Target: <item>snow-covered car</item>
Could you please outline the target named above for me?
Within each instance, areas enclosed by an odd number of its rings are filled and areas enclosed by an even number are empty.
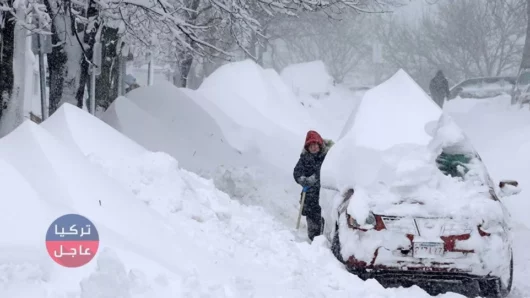
[[[397,74],[382,84],[368,91],[357,109],[348,122],[343,134],[329,152],[322,168],[322,185],[320,202],[326,222],[325,234],[337,259],[344,263],[349,271],[364,279],[374,278],[386,286],[405,286],[418,285],[433,294],[451,291],[473,296],[504,297],[510,292],[513,278],[513,258],[510,229],[510,215],[498,197],[513,195],[520,191],[516,181],[504,181],[494,184],[482,160],[465,135],[450,117],[442,113],[439,108],[404,71],[400,70]]]
[[[511,94],[516,81],[516,77],[503,76],[505,77],[484,77],[467,79],[450,88],[450,94],[448,97],[448,101],[457,98],[455,97],[466,98],[472,98],[479,99],[490,98],[505,94]]]

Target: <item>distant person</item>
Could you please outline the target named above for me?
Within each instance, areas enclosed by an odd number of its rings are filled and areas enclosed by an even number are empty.
[[[438,71],[435,76],[431,81],[429,87],[432,99],[441,107],[439,108],[443,108],[444,100],[449,97],[449,89],[448,82],[443,73],[440,69]]]
[[[302,215],[306,217],[308,229],[308,236],[311,241],[317,236],[321,235],[323,231],[324,220],[321,216],[321,208],[319,204],[320,184],[320,172],[322,164],[330,147],[332,146],[333,142],[329,140],[325,140],[315,131],[312,130],[307,133],[305,141],[304,148],[296,165],[293,174],[295,181],[303,187],[306,193],[304,205],[302,211]]]

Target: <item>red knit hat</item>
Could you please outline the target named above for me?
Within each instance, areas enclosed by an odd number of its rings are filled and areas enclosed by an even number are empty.
[[[321,147],[322,147],[324,142],[321,136],[315,131],[311,130],[307,132],[305,143],[305,147],[312,143],[316,143]]]

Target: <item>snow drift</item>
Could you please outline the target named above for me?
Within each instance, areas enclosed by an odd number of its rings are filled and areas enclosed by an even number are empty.
[[[223,65],[206,79],[197,91],[186,91],[207,111],[214,117],[227,135],[234,136],[231,140],[231,144],[244,152],[251,152],[260,159],[281,169],[287,164],[295,164],[303,144],[306,132],[310,129],[315,129],[315,122],[298,102],[293,93],[283,83],[276,72],[269,70],[265,70],[250,60]]]
[[[295,64],[285,67],[280,74],[283,81],[298,95],[321,95],[330,92],[333,85],[333,78],[328,73],[325,64],[320,60]]]
[[[78,288],[80,280],[94,269],[95,261],[78,270],[68,270],[56,265],[45,255],[46,249],[43,239],[47,226],[58,216],[68,213],[79,213],[91,219],[100,231],[101,251],[108,249],[127,253],[121,256],[122,260],[133,260],[137,263],[145,262],[150,263],[162,273],[170,267],[176,274],[191,264],[186,260],[182,260],[182,266],[174,267],[178,263],[171,260],[164,262],[161,256],[179,251],[183,246],[178,246],[174,232],[157,217],[154,212],[144,207],[142,203],[110,179],[96,166],[87,161],[81,153],[66,146],[42,128],[31,122],[27,121],[10,134],[0,140],[0,158],[10,163],[11,167],[4,168],[14,174],[5,182],[13,187],[23,186],[28,196],[18,197],[19,190],[10,194],[17,197],[13,204],[7,201],[6,210],[20,210],[22,206],[26,206],[26,210],[16,214],[17,218],[14,222],[8,222],[12,217],[2,217],[0,224],[18,234],[5,249],[4,256],[12,256],[1,265],[0,275],[7,278],[6,297],[30,297],[25,295],[47,297],[42,288],[39,295],[33,287],[49,283],[53,284],[53,290],[59,292]],[[170,237],[161,238],[152,233],[152,229],[157,229]],[[18,286],[15,282],[24,283],[27,288],[24,292],[17,292]],[[114,282],[110,278],[107,282],[112,286]],[[51,297],[59,295],[52,291]],[[35,231],[26,233],[30,228]],[[44,227],[39,230],[34,227]]]
[[[215,188],[211,182],[178,167],[176,160],[166,154],[149,152],[98,119],[66,103],[40,126],[28,121],[0,141],[0,160],[5,194],[4,206],[0,222],[0,227],[11,227],[1,232],[8,237],[0,241],[0,297],[132,297],[274,297],[284,295],[291,297],[369,295],[384,297],[429,297],[417,287],[410,289],[385,289],[375,282],[365,283],[345,271],[334,259],[325,243],[317,240],[311,245],[295,242],[292,234],[272,217],[259,208],[243,206]],[[43,238],[50,223],[60,215],[73,212],[87,216],[97,226],[100,237],[100,250],[92,262],[82,268],[70,269],[54,264],[46,254]]]
[[[281,73],[281,78],[285,83],[297,96],[298,101],[318,124],[318,131],[330,138],[335,140],[339,137],[341,132],[348,117],[357,106],[361,99],[359,95],[340,85],[334,86],[332,77],[328,74],[323,61],[308,62],[290,65],[283,69]]]
[[[153,86],[136,89],[127,94],[127,98],[118,98],[103,115],[102,119],[124,134],[150,150],[166,152],[178,159],[181,166],[187,169],[209,177],[219,167],[227,164],[244,166],[243,156],[227,142],[223,133],[214,119],[189,97],[168,82],[163,82]]]
[[[281,135],[282,131],[274,135],[268,135],[261,131],[240,125],[228,116],[214,104],[199,93],[188,89],[180,89],[163,84],[156,86],[140,88],[128,96],[137,97],[136,101],[143,100],[156,107],[144,107],[125,97],[118,98],[103,115],[102,119],[108,124],[150,150],[164,152],[174,157],[183,168],[193,171],[204,177],[213,179],[216,187],[243,203],[250,205],[259,205],[269,212],[282,215],[282,220],[295,220],[299,187],[294,182],[288,164],[295,164],[301,149],[305,135],[282,140]],[[221,141],[209,136],[205,140],[200,136],[211,131],[218,135],[220,130],[227,140]],[[175,118],[183,114],[196,117],[180,117],[176,126],[171,118],[173,114]],[[235,155],[231,153],[233,146],[241,150]],[[288,200],[282,198],[286,196],[286,192],[293,193]],[[189,137],[189,142],[182,141],[183,137]],[[140,94],[146,95],[140,98]]]
[[[272,70],[263,70],[260,66],[249,60],[223,65],[203,81],[198,91],[214,103],[229,116],[243,126],[255,128],[268,133],[277,133],[282,130],[294,134],[304,133],[308,130],[313,128],[315,124],[303,108],[298,104],[293,93],[282,85],[279,75]]]

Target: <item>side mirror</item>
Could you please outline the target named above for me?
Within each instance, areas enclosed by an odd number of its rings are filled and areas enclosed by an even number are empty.
[[[500,191],[500,195],[503,197],[511,196],[514,195],[519,194],[522,190],[519,186],[518,182],[514,180],[501,180],[499,184]]]

